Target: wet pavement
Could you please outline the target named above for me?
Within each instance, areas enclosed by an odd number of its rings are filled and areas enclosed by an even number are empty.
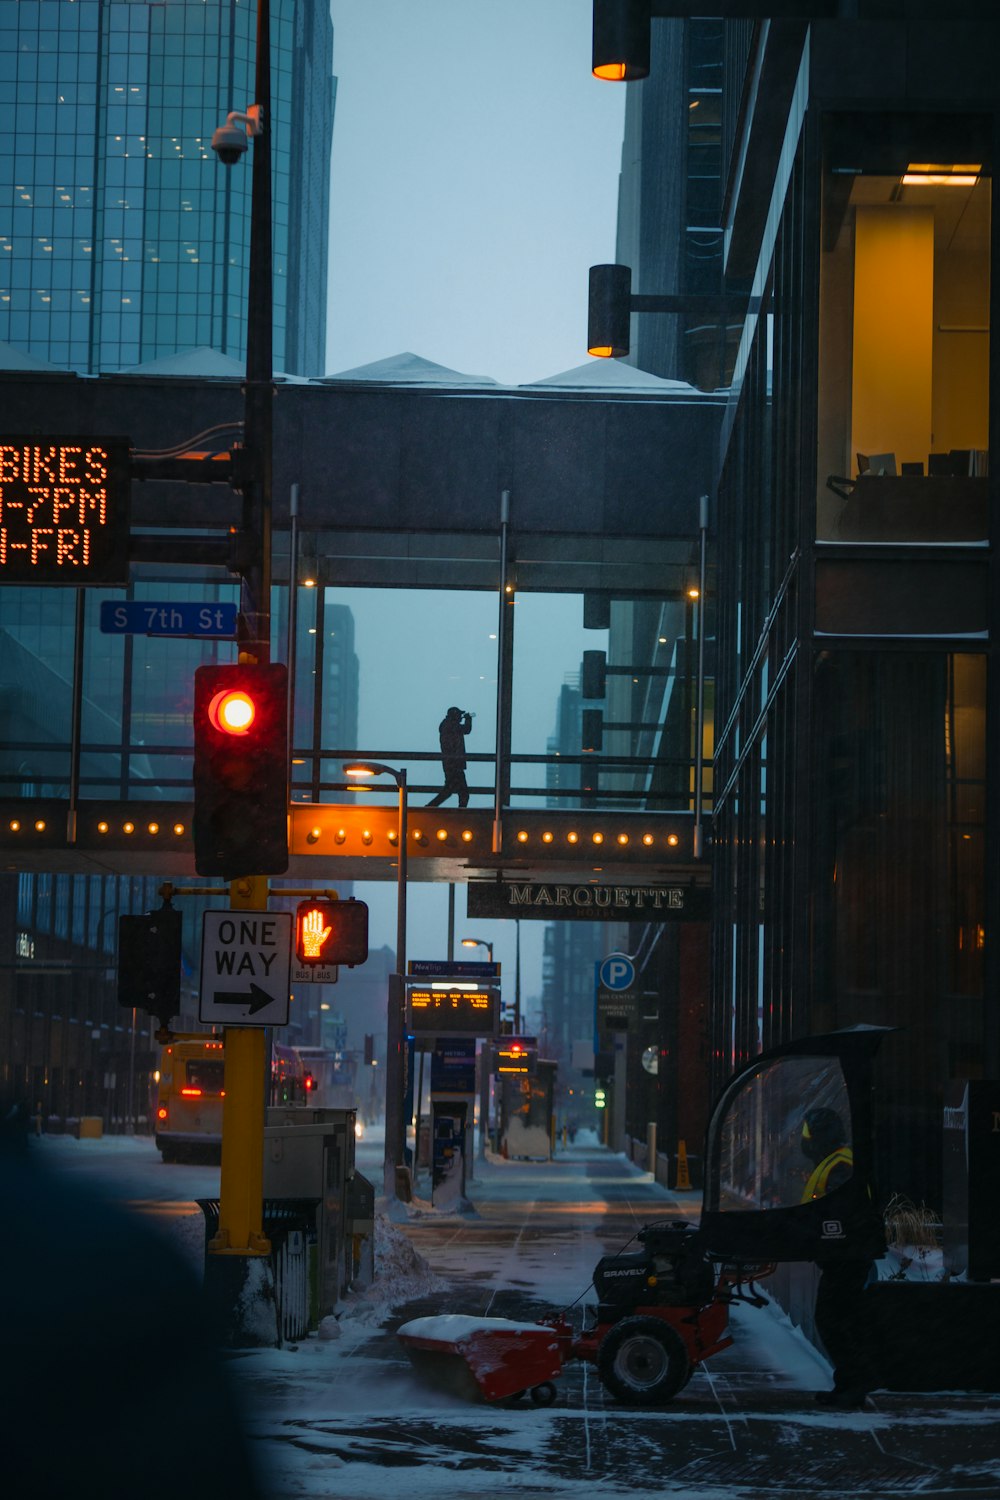
[[[488,1406],[441,1395],[421,1383],[394,1334],[410,1318],[447,1312],[535,1321],[561,1310],[585,1293],[598,1256],[618,1249],[651,1218],[697,1218],[697,1195],[671,1196],[623,1159],[594,1148],[563,1154],[550,1164],[478,1162],[470,1193],[476,1213],[458,1218],[428,1214],[401,1225],[412,1246],[442,1280],[443,1289],[396,1307],[379,1327],[345,1329],[344,1342],[304,1341],[297,1349],[242,1357],[234,1363],[254,1406],[252,1436],[267,1462],[273,1500],[329,1495],[354,1500],[391,1496],[514,1497],[560,1496],[584,1487],[591,1496],[660,1495],[763,1500],[771,1496],[843,1497],[966,1496],[970,1500],[996,1500],[1000,1493],[1000,1396],[969,1393],[875,1394],[864,1411],[843,1413],[817,1408],[813,1392],[829,1386],[829,1369],[777,1308],[734,1307],[731,1322],[735,1343],[706,1362],[669,1404],[649,1409],[622,1406],[605,1391],[593,1368],[577,1361],[564,1366],[553,1406],[537,1409],[527,1400]],[[582,1303],[569,1314],[582,1326]]]

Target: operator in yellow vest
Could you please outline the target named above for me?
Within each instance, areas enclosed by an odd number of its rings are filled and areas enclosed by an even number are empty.
[[[846,1144],[846,1134],[839,1116],[833,1109],[818,1107],[807,1111],[802,1124],[801,1141],[803,1154],[814,1165],[804,1189],[801,1202],[805,1203],[822,1197],[849,1179],[853,1173],[853,1153],[850,1146]]]
[[[817,1261],[820,1271],[814,1315],[816,1327],[833,1365],[833,1390],[817,1392],[816,1399],[820,1405],[849,1410],[863,1407],[873,1383],[865,1330],[861,1324],[859,1299],[874,1270],[870,1259]],[[855,1171],[849,1137],[837,1112],[824,1106],[807,1110],[802,1122],[801,1147],[812,1168],[802,1194],[802,1204],[822,1198],[849,1180]]]

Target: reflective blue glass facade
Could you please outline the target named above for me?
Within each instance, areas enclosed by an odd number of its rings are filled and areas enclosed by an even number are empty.
[[[256,0],[0,0],[0,108],[9,124],[0,137],[0,340],[51,363],[91,373],[121,369],[203,345],[241,360],[245,346],[251,172],[248,157],[232,169],[222,168],[210,148],[212,132],[231,109],[244,110],[253,100]],[[324,373],[330,152],[335,92],[329,0],[272,0],[272,115],[274,255],[274,368],[292,374]]]

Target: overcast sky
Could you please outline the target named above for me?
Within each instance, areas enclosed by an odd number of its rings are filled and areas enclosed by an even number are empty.
[[[625,92],[590,76],[591,0],[332,0],[335,73],[338,79],[332,171],[328,370],[331,374],[408,351],[450,368],[514,384],[529,382],[585,363],[588,268],[613,259]],[[382,732],[378,705],[390,701],[383,662],[403,626],[385,611],[387,595],[347,599],[355,613],[361,670],[361,734]],[[582,631],[567,603],[551,621],[561,647],[544,653],[539,672],[522,682],[521,721],[539,724],[539,741],[554,730],[557,692],[565,674],[579,668]],[[410,956],[445,955],[447,894],[440,886],[414,885],[409,901]],[[394,941],[395,895],[392,885],[367,885],[357,892],[371,904],[375,944]],[[455,692],[445,703],[429,697],[422,716],[408,706],[406,732],[386,742],[422,749]],[[543,923],[522,924],[522,994],[540,990]],[[474,935],[494,941],[513,995],[514,924],[477,922]],[[481,685],[474,669],[463,705],[491,715],[488,665]],[[488,663],[491,603],[483,599],[482,643]],[[464,891],[458,890],[457,936],[466,934]]]
[[[527,382],[585,363],[588,268],[592,263],[613,260],[625,90],[596,80],[590,74],[591,0],[333,0],[334,68],[338,84],[333,150],[328,368],[330,374],[407,350],[466,373],[489,375],[508,384]]]

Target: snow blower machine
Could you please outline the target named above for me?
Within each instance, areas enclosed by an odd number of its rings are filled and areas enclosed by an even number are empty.
[[[622,1402],[644,1405],[665,1402],[682,1389],[699,1363],[733,1342],[728,1333],[728,1307],[735,1299],[761,1303],[752,1281],[772,1268],[724,1264],[718,1270],[705,1255],[699,1231],[685,1220],[647,1223],[635,1236],[641,1249],[602,1256],[594,1271],[593,1284],[599,1298],[590,1323],[578,1334],[564,1315],[535,1324],[499,1318],[477,1318],[455,1315],[420,1318],[404,1324],[396,1333],[415,1367],[432,1383],[452,1393],[489,1401],[516,1400],[527,1393],[534,1405],[550,1405],[556,1394],[555,1380],[569,1360],[582,1360],[595,1366],[605,1388]]]
[[[582,1331],[575,1332],[565,1313],[537,1325],[500,1319],[424,1318],[406,1323],[397,1334],[413,1361],[437,1373],[461,1374],[467,1392],[483,1400],[504,1400],[529,1392],[534,1403],[547,1406],[555,1397],[554,1381],[567,1361],[580,1359],[595,1365],[603,1385],[618,1399],[638,1406],[665,1402],[678,1394],[699,1364],[729,1345],[728,1308],[734,1301],[765,1302],[753,1283],[780,1262],[812,1262],[826,1269],[846,1262],[873,1268],[886,1251],[885,1225],[873,1179],[873,1060],[890,1027],[864,1026],[791,1041],[760,1055],[732,1076],[713,1107],[705,1140],[703,1206],[698,1226],[674,1219],[649,1223],[635,1236],[640,1248],[602,1256],[592,1278],[598,1301]],[[931,1283],[871,1275],[852,1315],[852,1334],[863,1348],[872,1389],[904,1390],[1000,1390],[1000,1237],[992,1230],[976,1261],[966,1231],[964,1259],[950,1263],[946,1280]]]

